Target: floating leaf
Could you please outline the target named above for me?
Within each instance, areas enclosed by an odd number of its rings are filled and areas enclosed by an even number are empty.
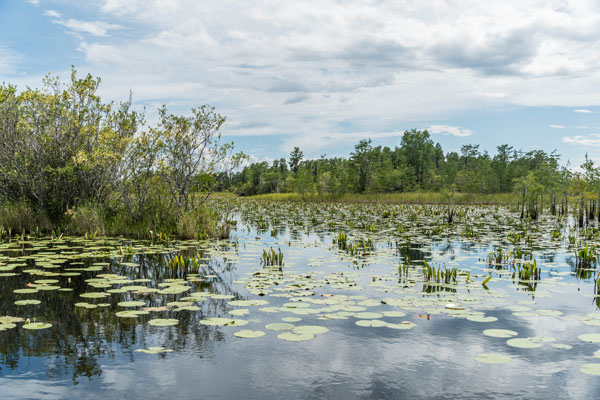
[[[41,303],[42,302],[40,300],[30,299],[27,300],[21,300],[15,301],[15,305],[23,306],[24,305],[37,305]]]
[[[387,325],[385,321],[377,319],[369,320],[362,319],[357,321],[356,320],[355,324],[362,327],[383,327]]]
[[[310,340],[315,338],[315,335],[309,334],[299,334],[291,332],[284,332],[277,335],[277,338],[288,341],[296,342]]]
[[[136,349],[135,352],[140,352],[150,354],[156,354],[163,353],[172,352],[174,351],[170,349],[166,349],[162,347],[150,347],[147,349]]]
[[[483,334],[487,336],[499,338],[510,338],[518,335],[518,333],[514,331],[510,330],[500,329],[488,329],[483,331]]]
[[[600,334],[594,333],[590,333],[592,334],[585,334],[578,336],[579,339],[585,342],[598,343],[600,343]]]
[[[35,323],[24,324],[23,327],[24,329],[31,330],[35,330],[46,329],[52,327],[52,324],[48,323],[40,322],[33,322]]]
[[[272,323],[265,326],[266,329],[272,330],[276,331],[289,330],[293,329],[295,326],[291,324],[287,323]]]
[[[251,330],[239,330],[241,331],[233,332],[234,336],[242,338],[256,338],[261,337],[265,335],[265,331]]]
[[[124,302],[119,302],[117,305],[121,307],[136,307],[143,306],[147,303],[144,301],[122,301]]]
[[[600,376],[600,364],[598,363],[592,363],[588,364],[585,364],[580,367],[580,371],[586,374]]]
[[[482,363],[495,364],[503,364],[507,363],[511,361],[511,357],[510,357],[506,355],[495,353],[481,353],[473,358],[477,361]]]
[[[147,321],[149,322],[147,323],[153,326],[174,326],[178,324],[180,320],[174,319],[168,319],[158,318]]]

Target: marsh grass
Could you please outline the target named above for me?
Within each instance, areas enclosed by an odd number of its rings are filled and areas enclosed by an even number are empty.
[[[297,193],[280,193],[266,194],[251,196],[250,199],[273,201],[291,201],[295,202],[310,201],[315,201],[357,203],[382,203],[386,204],[390,203],[411,204],[448,204],[448,196],[442,193],[430,192],[409,192],[407,193],[389,193],[379,194],[375,193],[363,194],[344,194],[340,196],[331,197],[314,194],[306,194],[303,196]],[[513,195],[509,193],[489,194],[463,193],[455,193],[452,198],[452,204],[471,204],[494,205],[516,205],[516,201]]]

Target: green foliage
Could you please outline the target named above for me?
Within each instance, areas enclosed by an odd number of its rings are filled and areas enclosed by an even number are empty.
[[[265,266],[283,266],[283,254],[280,248],[278,248],[278,252],[275,252],[272,247],[268,250],[263,250],[263,253],[261,257],[261,263]]]
[[[42,90],[28,88],[20,93],[11,85],[0,85],[0,202],[6,210],[0,221],[5,228],[34,230],[36,226],[46,231],[52,226],[62,226],[72,233],[86,235],[105,232],[140,236],[151,230],[173,233],[185,238],[220,237],[229,235],[228,225],[223,223],[222,215],[208,209],[207,199],[223,175],[227,176],[245,157],[244,153],[233,154],[233,143],[221,143],[220,129],[226,120],[207,104],[191,110],[191,117],[169,114],[165,106],[159,109],[159,123],[154,127],[146,128],[144,115],[133,110],[131,98],[118,104],[103,102],[97,93],[101,80],[88,75],[80,79],[72,68],[70,81],[64,85],[58,78],[46,76]]]
[[[425,192],[419,202],[442,202],[426,196],[432,193],[453,193],[445,196],[446,200],[456,198],[459,203],[464,197],[505,193],[513,203],[519,202],[530,217],[537,218],[538,204],[544,200],[550,203],[555,212],[560,193],[567,193],[571,178],[567,170],[559,169],[557,154],[536,150],[525,153],[507,145],[498,146],[496,155],[492,157],[486,152],[481,152],[478,145],[464,145],[459,153],[455,152],[444,153],[442,147],[434,142],[426,130],[412,130],[404,132],[400,145],[393,148],[373,145],[370,139],[359,141],[347,159],[335,157],[304,160],[302,151],[297,147],[291,152],[289,162],[290,172],[285,159],[277,159],[270,165],[266,162],[250,164],[231,176],[226,185],[221,186],[220,190],[230,190],[244,196],[274,193],[299,193],[303,199],[340,200],[350,193],[375,194],[375,201],[391,193]],[[589,173],[590,177],[600,177],[600,173]],[[600,191],[600,180],[597,180],[598,193]]]

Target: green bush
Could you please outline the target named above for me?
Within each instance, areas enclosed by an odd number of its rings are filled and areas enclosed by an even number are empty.
[[[49,220],[45,213],[34,210],[26,201],[16,201],[12,202],[5,202],[0,205],[0,226],[7,230],[10,230],[14,233],[20,233],[24,230],[28,232],[39,230],[40,231],[48,231],[52,228]]]
[[[68,210],[66,214],[66,231],[70,234],[82,235],[87,234],[99,234],[103,235],[105,231],[104,220],[104,216],[100,207],[91,203],[78,206],[73,209]]]

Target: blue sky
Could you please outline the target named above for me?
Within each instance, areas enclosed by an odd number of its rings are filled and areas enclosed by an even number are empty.
[[[73,64],[80,72],[102,77],[101,94],[105,100],[125,100],[132,89],[136,108],[146,107],[147,120],[154,121],[157,107],[165,103],[172,112],[185,113],[192,107],[209,103],[228,118],[223,135],[255,160],[269,160],[285,156],[298,145],[308,157],[348,155],[359,139],[371,137],[376,145],[398,146],[404,129],[428,129],[446,151],[459,150],[463,144],[474,143],[493,154],[497,145],[507,143],[528,152],[533,149],[556,150],[577,167],[588,153],[593,160],[600,161],[600,33],[600,3],[596,1],[507,0],[500,2],[391,0],[365,1],[343,0],[296,1],[164,0],[0,0],[0,81],[38,88],[46,72],[65,77]]]

